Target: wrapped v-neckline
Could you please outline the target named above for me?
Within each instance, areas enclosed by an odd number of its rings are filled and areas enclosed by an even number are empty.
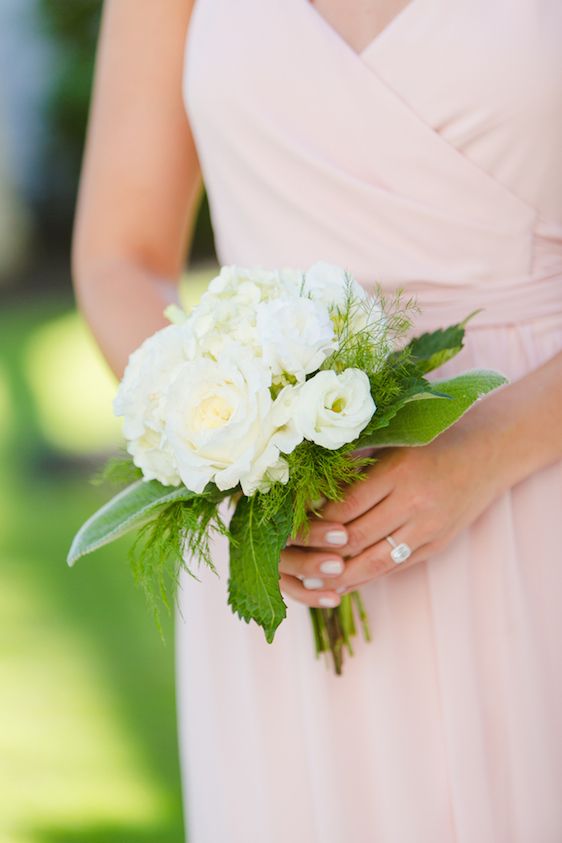
[[[412,0],[404,7],[360,50],[353,48],[345,38],[340,33],[314,6],[311,0],[294,0],[299,4],[307,6],[309,14],[314,18],[319,26],[324,29],[328,37],[332,38],[351,53],[355,58],[361,60],[394,32],[395,29],[405,23],[421,0]]]

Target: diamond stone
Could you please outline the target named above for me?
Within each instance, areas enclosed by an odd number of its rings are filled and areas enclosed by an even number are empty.
[[[392,550],[390,554],[392,559],[395,563],[399,563],[403,562],[408,559],[412,552],[409,546],[405,543],[401,543],[396,546]]]

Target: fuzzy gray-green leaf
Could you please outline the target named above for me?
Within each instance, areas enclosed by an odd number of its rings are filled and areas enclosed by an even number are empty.
[[[403,406],[385,427],[373,431],[366,442],[361,439],[361,446],[414,446],[427,444],[452,425],[481,397],[508,382],[504,376],[494,371],[474,370],[450,379],[432,382],[432,390],[435,400],[413,400]]]
[[[175,501],[190,500],[195,494],[183,486],[177,487],[165,486],[154,480],[146,482],[139,480],[129,486],[114,497],[84,523],[73,540],[67,559],[68,564],[72,566],[78,559],[111,542],[131,531],[142,526],[156,516],[159,507]]]

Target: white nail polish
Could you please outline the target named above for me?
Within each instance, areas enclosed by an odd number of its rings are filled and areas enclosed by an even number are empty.
[[[339,601],[335,598],[329,597],[321,597],[318,602],[320,606],[327,608],[334,608],[339,605]]]
[[[316,578],[304,578],[303,581],[303,586],[308,589],[316,589],[323,588],[324,584],[323,580]]]
[[[336,545],[341,546],[347,544],[347,532],[340,530],[332,530],[334,531],[329,531],[325,534],[325,538],[328,544]]]
[[[344,569],[343,561],[335,560],[326,560],[320,564],[319,568],[322,573],[330,575],[337,575],[342,573]]]

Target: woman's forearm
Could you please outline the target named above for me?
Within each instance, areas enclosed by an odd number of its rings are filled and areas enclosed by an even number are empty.
[[[504,387],[473,407],[462,420],[468,427],[477,426],[483,435],[490,437],[494,454],[489,468],[497,471],[498,492],[504,491],[533,473],[562,458],[562,351],[542,365],[522,378]]]
[[[118,378],[122,376],[129,354],[147,337],[168,323],[162,313],[166,306],[178,300],[177,284],[170,280],[160,279],[140,264],[124,259],[115,259],[75,273],[75,288],[79,306],[109,366]]]
[[[80,307],[113,371],[120,377],[130,352],[164,323],[163,308],[176,297],[175,287],[189,252],[193,226],[202,193],[202,181],[197,152],[182,97],[186,40],[194,0],[165,0],[166,11],[149,0],[105,0],[96,65],[95,80],[79,194],[73,242],[73,278]]]

